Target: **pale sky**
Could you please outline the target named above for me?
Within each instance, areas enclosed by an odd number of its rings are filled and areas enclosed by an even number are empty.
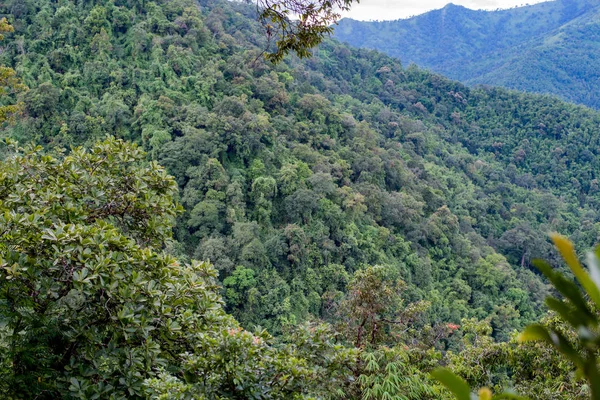
[[[546,0],[361,0],[359,4],[353,4],[351,11],[343,15],[347,17],[359,20],[393,20],[417,15],[435,9],[443,8],[447,3],[451,3],[464,6],[471,9],[483,9],[492,10],[500,8],[509,8],[522,5],[539,3]]]

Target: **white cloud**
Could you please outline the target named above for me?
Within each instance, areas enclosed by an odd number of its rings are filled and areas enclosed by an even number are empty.
[[[344,14],[345,17],[361,20],[393,20],[417,15],[426,12],[430,10],[442,8],[449,2],[469,8],[474,9],[486,9],[511,8],[511,7],[537,3],[546,0],[361,0],[360,4],[354,4],[350,12]]]

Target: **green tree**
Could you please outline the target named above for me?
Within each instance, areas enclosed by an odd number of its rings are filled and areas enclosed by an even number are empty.
[[[404,305],[404,301],[400,295],[405,283],[393,278],[388,270],[382,266],[370,266],[356,272],[348,285],[348,292],[339,307],[339,328],[356,347],[375,346],[385,341],[396,342],[427,308],[429,304],[425,302],[421,302]]]
[[[349,10],[353,0],[320,0],[316,2],[307,2],[300,0],[283,1],[279,0],[257,0],[259,11],[259,17],[265,28],[268,40],[275,38],[276,49],[267,54],[267,59],[279,63],[289,52],[294,52],[301,58],[310,56],[310,49],[318,45],[325,37],[333,32],[332,25],[337,23],[341,17],[340,12]]]
[[[11,148],[11,153],[0,166],[0,374],[0,394],[5,398],[32,398],[45,399],[68,398],[179,398],[254,398],[293,399],[320,390],[306,383],[316,373],[306,361],[270,345],[270,338],[264,331],[255,335],[241,329],[233,318],[224,313],[218,291],[215,269],[206,263],[181,264],[163,251],[169,244],[174,218],[181,208],[174,201],[177,191],[175,181],[157,164],[144,162],[144,153],[136,146],[109,137],[88,151],[80,147],[58,157],[44,154],[39,147]]]
[[[23,105],[21,102],[14,103],[14,96],[19,93],[23,92],[28,89],[17,76],[15,71],[11,68],[3,66],[0,66],[0,124],[12,121],[15,115],[22,111]],[[0,42],[4,39],[3,33],[13,32],[14,28],[9,24],[6,18],[2,18],[0,21]],[[15,104],[10,104],[11,101]]]

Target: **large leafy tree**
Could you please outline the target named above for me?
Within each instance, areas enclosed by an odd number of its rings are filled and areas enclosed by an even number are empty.
[[[338,325],[341,331],[347,335],[347,340],[354,342],[355,347],[375,346],[386,340],[390,342],[401,340],[402,333],[406,333],[417,321],[430,304],[425,301],[405,305],[400,293],[405,285],[402,281],[393,279],[385,268],[381,266],[368,267],[357,271],[348,286],[347,296],[341,301],[338,312]]]
[[[139,147],[110,138],[95,145],[90,152],[78,147],[65,156],[54,157],[43,153],[39,147],[19,148],[13,145],[7,159],[0,166],[0,392],[3,398],[39,398],[115,399],[151,397],[160,398],[300,398],[317,387],[307,385],[306,380],[319,381],[314,367],[293,354],[292,348],[277,350],[269,344],[270,339],[265,332],[252,334],[240,328],[236,321],[223,311],[214,268],[206,263],[180,264],[169,252],[173,219],[181,208],[176,204],[177,184],[157,163],[147,163]]]

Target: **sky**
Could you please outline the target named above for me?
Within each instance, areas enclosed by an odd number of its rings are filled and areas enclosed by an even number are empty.
[[[343,16],[359,20],[393,20],[417,15],[435,9],[443,8],[447,3],[451,3],[473,9],[483,9],[492,10],[500,8],[509,8],[529,4],[534,4],[545,0],[361,0],[359,4],[353,4],[351,11],[343,14]]]

